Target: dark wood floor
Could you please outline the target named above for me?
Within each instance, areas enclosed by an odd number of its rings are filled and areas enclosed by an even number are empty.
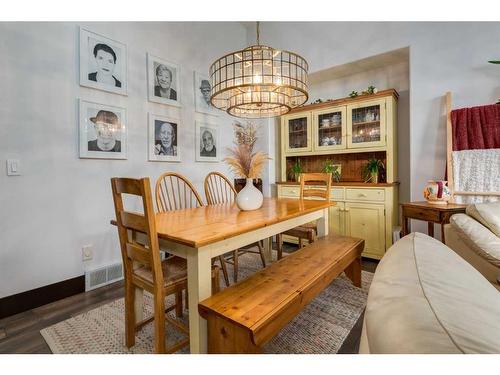
[[[13,354],[24,353],[52,353],[39,332],[42,329],[122,297],[124,293],[123,282],[118,282],[89,292],[83,293],[0,320],[0,353],[9,353]],[[353,328],[341,347],[339,353],[357,353],[361,334],[362,320],[362,315]],[[363,271],[374,272],[377,265],[377,261],[363,260]]]

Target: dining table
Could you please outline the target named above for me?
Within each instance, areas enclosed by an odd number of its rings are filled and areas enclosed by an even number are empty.
[[[299,226],[316,220],[318,237],[327,236],[329,227],[329,209],[335,202],[320,200],[302,200],[290,198],[264,198],[263,205],[258,209],[250,211],[242,211],[233,203],[213,205],[156,213],[156,226],[161,250],[186,259],[187,263],[190,353],[207,353],[207,324],[198,311],[198,303],[211,296],[211,259],[259,241],[264,241],[264,255],[267,261],[271,261],[272,240],[273,236]],[[135,308],[137,321],[142,320],[142,307],[143,297],[141,289],[136,289]]]

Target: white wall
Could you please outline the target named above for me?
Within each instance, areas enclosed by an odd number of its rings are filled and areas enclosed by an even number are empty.
[[[239,23],[95,23],[79,24],[90,30],[127,44],[129,88],[127,97],[78,86],[78,23],[0,23],[0,162],[2,166],[0,179],[0,298],[81,275],[86,267],[91,268],[114,261],[121,261],[116,229],[108,223],[114,214],[110,185],[110,176],[149,176],[153,183],[161,173],[168,170],[180,172],[190,178],[202,193],[204,176],[212,169],[230,174],[223,163],[198,163],[194,161],[194,120],[205,118],[193,110],[193,70],[208,73],[209,64],[223,53],[245,46],[246,29]],[[78,158],[77,98],[128,108],[128,160],[87,160]],[[146,67],[146,52],[177,62],[182,66],[182,110],[147,101]],[[179,138],[182,163],[147,162],[147,112],[180,117],[182,133]],[[231,146],[233,118],[223,114],[211,120],[220,126],[222,138],[220,149]],[[22,164],[22,176],[7,177],[3,166],[7,158],[19,158]],[[89,244],[94,246],[94,259],[84,264],[81,259],[81,247]]]
[[[422,191],[427,179],[444,178],[445,160],[445,119],[444,94],[448,91],[453,91],[453,108],[495,103],[500,94],[500,68],[486,62],[498,55],[498,37],[500,30],[500,22],[482,23],[440,23],[420,22],[410,23],[396,22],[390,23],[314,22],[261,22],[261,39],[263,43],[278,48],[291,50],[305,57],[310,65],[310,72],[315,72],[405,47],[410,47],[409,95],[410,99],[411,200],[422,200]],[[248,40],[252,40],[254,34],[253,25],[248,25]]]

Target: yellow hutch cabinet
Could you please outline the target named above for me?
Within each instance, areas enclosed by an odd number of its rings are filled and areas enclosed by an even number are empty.
[[[337,204],[330,208],[330,232],[365,239],[365,248],[363,256],[380,260],[385,252],[392,244],[393,227],[398,225],[398,196],[396,126],[398,93],[394,90],[386,90],[375,94],[329,101],[322,103],[303,106],[295,109],[281,118],[281,181],[277,183],[278,197],[299,198],[299,187],[291,172],[293,165],[299,162],[304,172],[321,172],[326,163],[340,165],[341,181],[332,183],[331,200]],[[362,171],[368,159],[380,159],[385,167],[382,180],[376,183],[364,182]],[[285,241],[296,242],[293,238],[284,236]]]

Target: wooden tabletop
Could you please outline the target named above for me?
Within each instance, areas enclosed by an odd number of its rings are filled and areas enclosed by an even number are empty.
[[[259,210],[249,211],[241,211],[236,205],[225,204],[205,206],[196,208],[179,210],[156,214],[156,221],[158,236],[164,239],[197,248],[273,224],[333,206],[336,203],[318,200],[303,200],[283,198],[264,198],[263,206]],[[111,220],[112,224],[116,225],[116,220]]]
[[[411,202],[401,203],[402,206],[409,207],[413,207],[430,209],[434,209],[442,211],[454,210],[458,210],[463,209],[467,207],[467,204],[450,203],[446,204],[433,204],[429,203],[426,201],[419,201],[417,202]]]

